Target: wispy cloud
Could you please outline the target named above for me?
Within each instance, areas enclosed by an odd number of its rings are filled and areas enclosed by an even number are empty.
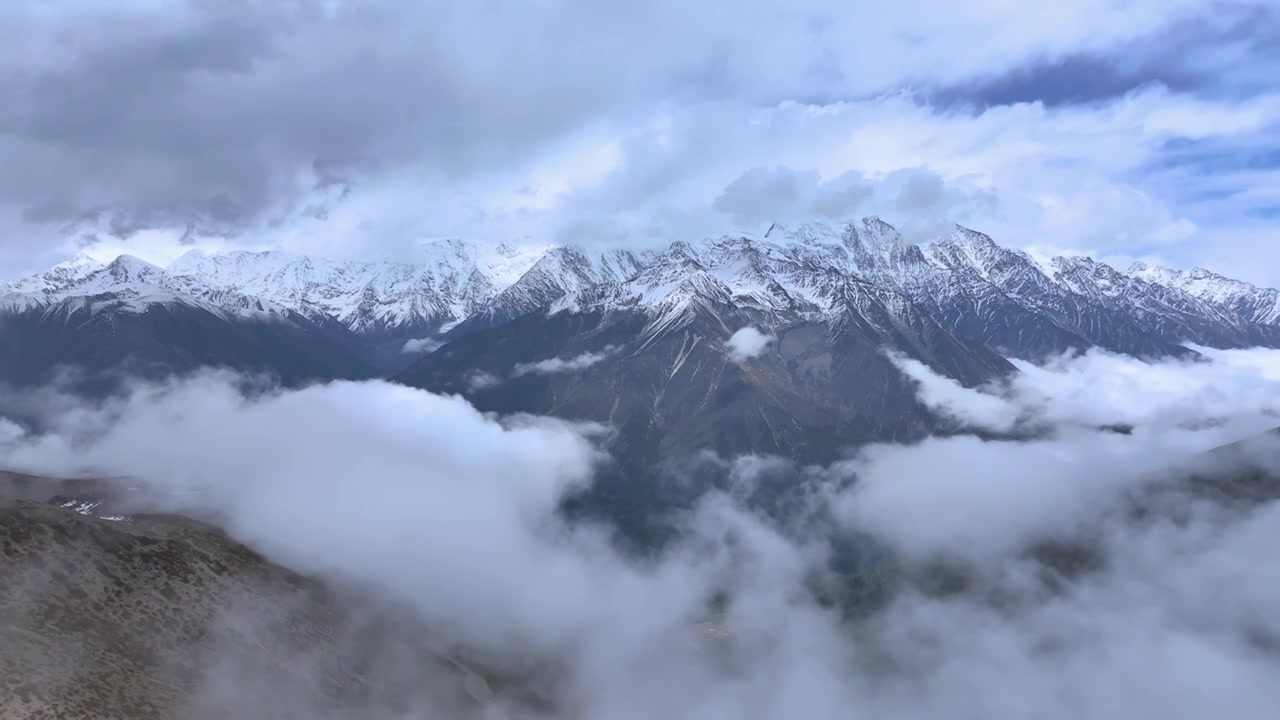
[[[466,383],[469,389],[474,391],[494,388],[501,384],[502,379],[494,374],[482,371],[476,371],[466,375]]]
[[[433,338],[419,338],[406,341],[402,348],[402,353],[407,354],[431,353],[443,346],[443,342]]]
[[[590,367],[606,359],[618,351],[614,346],[608,346],[600,352],[585,352],[570,358],[550,358],[530,363],[522,363],[515,366],[512,374],[516,377],[532,373],[537,374],[553,374],[577,371]]]

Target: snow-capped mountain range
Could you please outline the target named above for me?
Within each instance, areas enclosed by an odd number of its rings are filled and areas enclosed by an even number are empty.
[[[790,227],[775,226],[763,235],[730,235],[674,243],[662,252],[595,251],[557,246],[488,247],[453,239],[427,244],[417,262],[341,262],[274,251],[209,254],[193,250],[164,269],[125,255],[106,265],[82,257],[0,287],[0,309],[15,313],[59,306],[137,311],[157,303],[184,303],[231,316],[302,316],[315,321],[336,321],[361,337],[404,339],[502,323],[529,313],[593,309],[641,311],[650,315],[649,333],[673,327],[690,307],[706,300],[728,302],[753,314],[765,325],[830,318],[848,310],[851,294],[872,297],[892,308],[922,309],[962,336],[981,340],[1007,355],[1030,356],[1093,344],[1122,352],[1165,353],[1186,342],[1218,346],[1280,345],[1280,293],[1198,269],[1185,272],[1136,264],[1123,272],[1085,257],[1059,257],[1042,265],[1024,252],[1001,247],[986,235],[957,226],[950,236],[919,245],[905,244],[893,226],[873,217],[839,226],[811,223]]]
[[[1280,347],[1280,294],[1200,270],[1186,272],[1136,265],[1122,271],[1083,256],[1040,261],[962,226],[928,243],[906,244],[894,227],[874,217],[839,225],[774,226],[761,235],[736,234],[674,242],[660,251],[635,252],[552,246],[488,246],[451,239],[428,244],[415,262],[344,262],[272,252],[189,253],[163,269],[126,255],[104,264],[81,258],[0,287],[0,386],[41,386],[69,375],[83,379],[76,391],[111,394],[136,375],[159,378],[215,366],[296,385],[323,379],[383,377],[434,392],[460,394],[484,412],[540,414],[593,421],[617,429],[611,452],[633,480],[673,455],[706,450],[779,454],[815,462],[828,462],[854,443],[918,439],[948,429],[948,420],[926,407],[898,358],[907,357],[967,386],[978,386],[1017,371],[1009,358],[1035,359],[1094,347],[1140,356],[1193,356],[1195,347]],[[758,353],[745,357],[734,351],[730,337],[748,325],[764,340]]]

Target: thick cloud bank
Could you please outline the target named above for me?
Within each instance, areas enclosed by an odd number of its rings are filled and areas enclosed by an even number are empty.
[[[1271,501],[1239,506],[1172,489],[1144,506],[1134,503],[1177,478],[1189,457],[1265,427],[1279,385],[1275,352],[1210,354],[1212,362],[1151,365],[1100,354],[1061,360],[982,394],[955,388],[914,368],[924,400],[982,429],[1034,429],[1033,440],[993,440],[963,434],[906,446],[875,446],[831,467],[797,469],[778,459],[740,458],[723,461],[733,480],[729,492],[711,492],[683,519],[681,539],[653,557],[637,558],[616,551],[602,528],[568,522],[556,511],[563,497],[588,483],[600,458],[593,435],[601,429],[541,418],[484,416],[462,400],[380,383],[346,383],[246,397],[223,375],[142,388],[118,403],[60,411],[43,435],[4,434],[3,462],[52,473],[84,467],[140,477],[224,518],[231,533],[279,562],[319,577],[358,583],[404,604],[454,642],[491,654],[537,659],[539,667],[555,668],[556,718],[1023,718],[1271,718],[1280,695],[1280,571],[1270,559],[1280,539],[1280,506]],[[785,475],[808,492],[802,523],[786,523],[750,511],[738,489]],[[833,576],[828,536],[863,537],[883,558]],[[711,607],[728,636],[706,637],[696,629]],[[1245,454],[1257,461],[1279,458],[1277,445],[1262,439]],[[861,600],[830,605],[823,587],[850,590]],[[1224,472],[1227,461],[1200,461],[1199,472]]]

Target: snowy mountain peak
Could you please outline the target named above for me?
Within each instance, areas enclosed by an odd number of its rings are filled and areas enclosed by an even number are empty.
[[[254,267],[266,262],[282,264],[297,257],[283,250],[273,249],[261,251],[236,251],[213,253],[201,250],[191,250],[171,262],[166,268],[168,272],[176,274],[190,274],[198,272],[206,272],[215,267]]]
[[[45,273],[55,272],[84,275],[95,271],[104,267],[104,263],[97,260],[85,253],[81,252],[70,260],[58,264]]]
[[[1255,286],[1246,282],[1232,279],[1202,267],[1196,267],[1186,271],[1181,271],[1164,267],[1150,265],[1142,261],[1134,261],[1126,271],[1126,275],[1141,278],[1150,282],[1178,287],[1183,286],[1189,286],[1196,283],[1215,283],[1225,286],[1256,291],[1260,290]]]
[[[82,253],[72,259],[58,264],[46,271],[5,284],[2,289],[7,293],[30,293],[53,292],[63,288],[73,287],[81,283],[87,278],[105,267],[102,263]]]
[[[105,265],[81,258],[10,285],[0,299],[0,307],[11,309],[26,309],[48,307],[59,304],[67,304],[95,311],[100,307],[111,306],[138,312],[151,304],[169,302],[183,298],[196,305],[202,301],[196,296],[187,297],[181,288],[173,285],[163,269],[130,255],[122,255]]]
[[[1091,271],[1098,263],[1092,258],[1087,256],[1071,255],[1057,256],[1051,259],[1050,264],[1055,271],[1063,271],[1082,270]]]
[[[164,276],[164,270],[157,266],[130,255],[125,254],[118,257],[107,265],[104,269],[115,281],[121,283],[138,282],[155,283],[162,280]]]
[[[850,222],[849,226],[855,227],[860,224],[862,236],[875,244],[883,247],[896,246],[901,246],[903,242],[901,235],[897,229],[877,216],[870,216],[862,219],[859,223]]]
[[[768,240],[779,243],[796,243],[808,245],[844,245],[843,227],[835,228],[826,223],[818,222],[807,222],[802,224],[792,225],[774,224],[763,237]]]
[[[920,248],[905,241],[895,228],[877,217],[871,217],[846,225],[842,233],[843,244],[849,252],[853,268],[868,278],[872,278],[886,274],[899,275],[920,264],[924,257]]]
[[[1001,247],[989,236],[962,226],[956,225],[947,240],[963,250],[966,255],[975,266],[989,268],[1012,252]]]
[[[1001,249],[999,245],[989,236],[981,232],[956,224],[950,236],[953,241],[960,242],[976,249],[990,250]]]
[[[1088,298],[1113,297],[1124,290],[1123,276],[1108,265],[1096,261],[1086,256],[1060,256],[1052,259],[1050,263],[1056,281],[1074,293]]]
[[[1130,277],[1136,278],[1167,287],[1182,289],[1182,285],[1188,273],[1159,266],[1152,266],[1142,261],[1135,261],[1126,270],[1124,274]]]

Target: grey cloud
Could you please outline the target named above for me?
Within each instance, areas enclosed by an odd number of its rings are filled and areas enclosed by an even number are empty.
[[[712,204],[713,209],[728,216],[738,227],[749,230],[773,222],[802,222],[820,218],[847,220],[873,208],[894,214],[904,242],[916,243],[950,233],[954,223],[976,213],[993,211],[999,200],[993,192],[974,186],[964,178],[945,180],[929,168],[907,168],[893,172],[872,182],[856,170],[823,182],[816,170],[801,171],[781,166],[757,167],[744,172],[728,185]]]
[[[158,10],[102,9],[64,17],[59,30],[77,39],[76,51],[52,58],[18,58],[0,77],[0,164],[26,169],[21,180],[6,172],[0,190],[32,220],[72,220],[108,209],[120,218],[122,234],[141,226],[178,225],[199,219],[218,227],[235,227],[280,211],[310,187],[412,165],[449,176],[519,160],[541,141],[573,127],[591,113],[606,109],[604,70],[570,77],[558,72],[525,72],[532,64],[510,57],[533,53],[550,66],[565,60],[569,49],[517,42],[529,29],[513,19],[486,19],[478,12],[434,5],[394,6],[339,2],[332,12],[322,3],[305,0],[294,4],[189,2]],[[462,42],[489,36],[503,49],[482,50]],[[553,13],[536,17],[539,23],[555,23]]]
[[[1152,34],[1115,47],[1042,58],[1002,73],[926,93],[931,101],[945,106],[970,105],[978,108],[1036,101],[1051,106],[1090,103],[1116,98],[1148,85],[1160,85],[1179,92],[1191,92],[1211,96],[1235,96],[1265,91],[1280,68],[1280,9],[1258,1],[1215,5],[1209,10],[1163,27]]]
[[[729,216],[738,226],[747,227],[775,221],[808,220],[814,215],[825,218],[846,219],[858,213],[874,194],[875,186],[866,180],[860,172],[852,171],[822,183],[816,170],[800,171],[785,167],[777,166],[772,168],[758,167],[746,171],[729,184],[711,205],[714,209]]]
[[[1189,89],[1202,81],[1183,70],[1168,66],[1125,68],[1115,59],[1091,54],[1076,54],[1061,58],[1040,61],[1007,74],[935,93],[929,99],[940,104],[971,103],[981,108],[1027,102],[1040,102],[1048,106],[1088,103],[1115,98],[1148,84],[1160,84],[1175,90]]]
[[[766,168],[757,166],[743,173],[729,184],[725,189],[712,203],[713,208],[730,216],[733,221],[742,226],[765,223],[793,212],[799,203],[801,195],[801,178],[796,171],[783,167]]]
[[[224,231],[278,216],[305,199],[312,186],[352,182],[405,168],[440,181],[515,166],[551,141],[586,125],[645,112],[664,99],[747,98],[781,79],[762,77],[758,59],[722,43],[690,42],[703,30],[725,31],[721,14],[665,2],[644,6],[571,2],[532,6],[361,3],[300,0],[288,4],[186,0],[157,7],[129,2],[90,4],[71,12],[41,11],[35,3],[6,3],[0,25],[10,27],[10,48],[0,53],[0,165],[24,169],[21,180],[7,171],[0,180],[0,196],[23,211],[28,221],[72,221],[107,210],[120,218],[120,232],[151,226],[183,227],[194,220]],[[802,66],[824,52],[790,42],[773,52],[781,63]],[[669,33],[677,16],[680,31],[660,54],[637,40]]]
[[[819,216],[836,219],[845,219],[856,215],[874,193],[874,186],[863,177],[861,173],[855,171],[847,173],[824,184],[819,188],[812,202],[813,212]]]
[[[896,206],[899,211],[910,214],[933,212],[945,202],[944,183],[941,177],[935,173],[925,170],[910,174],[897,197]]]
[[[902,239],[906,243],[925,242],[950,233],[956,223],[977,212],[991,212],[999,202],[997,196],[991,191],[971,186],[962,179],[947,181],[929,168],[910,168],[893,172],[882,182],[887,188],[896,188],[893,204]]]

